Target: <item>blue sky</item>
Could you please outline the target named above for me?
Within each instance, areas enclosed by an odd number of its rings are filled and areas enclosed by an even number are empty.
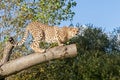
[[[104,30],[108,32],[113,31],[114,28],[119,27],[120,27],[120,0],[76,0],[77,4],[77,6],[73,8],[73,12],[74,10],[76,14],[75,15],[73,20],[73,24],[80,23],[82,25],[91,23],[92,24],[93,24],[98,27],[103,27]],[[60,25],[68,25],[71,23],[69,22],[64,22]]]

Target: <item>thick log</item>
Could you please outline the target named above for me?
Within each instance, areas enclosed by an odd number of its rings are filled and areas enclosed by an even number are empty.
[[[30,67],[38,64],[43,62],[55,59],[56,59],[60,58],[58,59],[64,58],[73,57],[77,55],[77,49],[75,44],[70,44],[72,45],[63,46],[59,46],[52,48],[48,50],[44,53],[40,53],[30,54],[31,55],[21,57],[14,60],[12,60],[4,64],[0,67],[0,78],[9,76],[10,75],[14,74],[21,71],[22,70],[23,70]]]

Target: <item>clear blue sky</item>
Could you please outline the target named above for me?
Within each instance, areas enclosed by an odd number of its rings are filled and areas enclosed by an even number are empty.
[[[104,28],[107,32],[112,31],[113,31],[113,28],[120,27],[120,0],[76,0],[77,4],[77,6],[72,9],[76,12],[74,13],[76,13],[73,20],[73,24],[80,23],[82,25],[91,23],[92,24],[93,24],[98,27],[103,27],[103,30]],[[69,22],[64,22],[60,25],[68,25],[71,23]]]

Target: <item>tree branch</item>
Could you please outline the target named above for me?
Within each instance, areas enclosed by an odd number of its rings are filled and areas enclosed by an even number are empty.
[[[40,63],[51,60],[56,59],[60,59],[64,58],[73,57],[77,55],[77,52],[76,45],[74,44],[70,45],[64,46],[59,46],[52,48],[48,50],[44,53],[40,53],[30,54],[31,55],[21,57],[14,60],[9,61],[3,64],[0,68],[0,79],[4,77],[6,77],[10,75],[14,74],[28,68],[32,66],[34,66]]]
[[[15,44],[14,40],[11,36],[7,42],[5,42],[5,45],[3,53],[3,58],[1,59],[0,66],[1,66],[8,61],[9,61],[10,57],[10,56],[12,53],[12,51],[14,47],[13,45]]]

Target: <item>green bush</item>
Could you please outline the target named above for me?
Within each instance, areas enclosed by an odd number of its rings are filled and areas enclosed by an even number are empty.
[[[42,63],[27,70],[21,72],[13,76],[9,77],[9,80],[116,80],[120,79],[120,55],[112,54],[103,54],[102,52],[96,51],[92,51],[90,52],[86,51],[85,53],[81,55],[82,54],[78,53],[77,57],[65,59],[63,60],[56,60],[43,63]]]

